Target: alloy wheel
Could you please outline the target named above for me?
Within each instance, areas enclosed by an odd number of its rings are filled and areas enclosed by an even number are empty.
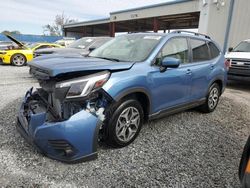
[[[116,135],[118,139],[122,142],[128,142],[133,139],[139,127],[140,123],[140,114],[138,110],[134,107],[126,107],[119,116],[117,120],[116,127]]]
[[[209,94],[208,103],[210,109],[214,109],[216,106],[218,102],[219,98],[219,92],[217,88],[215,86],[210,92]]]
[[[17,66],[21,66],[25,64],[25,57],[22,55],[15,55],[12,60],[12,63]]]

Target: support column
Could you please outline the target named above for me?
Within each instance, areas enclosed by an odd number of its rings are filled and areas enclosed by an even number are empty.
[[[115,23],[114,22],[110,22],[110,28],[109,29],[110,33],[110,37],[114,37],[115,35]]]
[[[87,28],[85,26],[83,29],[83,36],[86,37],[87,35]]]
[[[91,36],[94,37],[94,27],[92,25],[91,30]]]
[[[157,18],[155,18],[157,17],[153,18],[153,30],[156,34],[158,32],[159,24],[159,22]]]
[[[63,36],[66,37],[67,37],[67,33],[66,29],[63,29]]]

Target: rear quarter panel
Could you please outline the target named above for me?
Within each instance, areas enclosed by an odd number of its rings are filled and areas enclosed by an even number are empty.
[[[33,54],[32,50],[11,50],[7,51],[7,54],[3,55],[3,63],[7,64],[11,64],[11,57],[15,54],[22,54],[26,57],[27,61],[27,62],[33,60]]]
[[[224,92],[227,82],[227,70],[225,64],[225,58],[223,53],[221,53],[221,55],[217,58],[216,58],[213,60],[215,64],[215,67],[211,72],[208,78],[210,81],[208,86],[209,86],[214,82],[218,80],[220,80],[222,83],[222,93]]]

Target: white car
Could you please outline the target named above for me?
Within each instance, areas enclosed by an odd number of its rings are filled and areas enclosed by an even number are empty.
[[[56,41],[55,43],[61,45],[61,46],[65,46],[66,47],[72,43],[77,39],[69,37],[63,37],[65,38]]]
[[[235,48],[229,48],[228,52],[225,56],[225,58],[229,60],[231,64],[231,65],[228,71],[228,79],[231,80],[241,80],[250,81],[250,39],[240,42]]]

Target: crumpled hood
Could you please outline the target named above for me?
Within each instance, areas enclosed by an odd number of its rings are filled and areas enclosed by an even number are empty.
[[[250,59],[250,52],[230,52],[225,54],[225,58],[230,59]]]
[[[76,56],[68,57],[52,56],[54,57],[42,59],[44,58],[39,58],[39,59],[28,63],[32,70],[33,69],[46,74],[50,77],[54,77],[60,74],[76,72],[107,70],[113,71],[120,70],[124,70],[129,69],[133,66],[134,62],[116,62],[108,60],[98,58],[88,57],[78,57]]]

